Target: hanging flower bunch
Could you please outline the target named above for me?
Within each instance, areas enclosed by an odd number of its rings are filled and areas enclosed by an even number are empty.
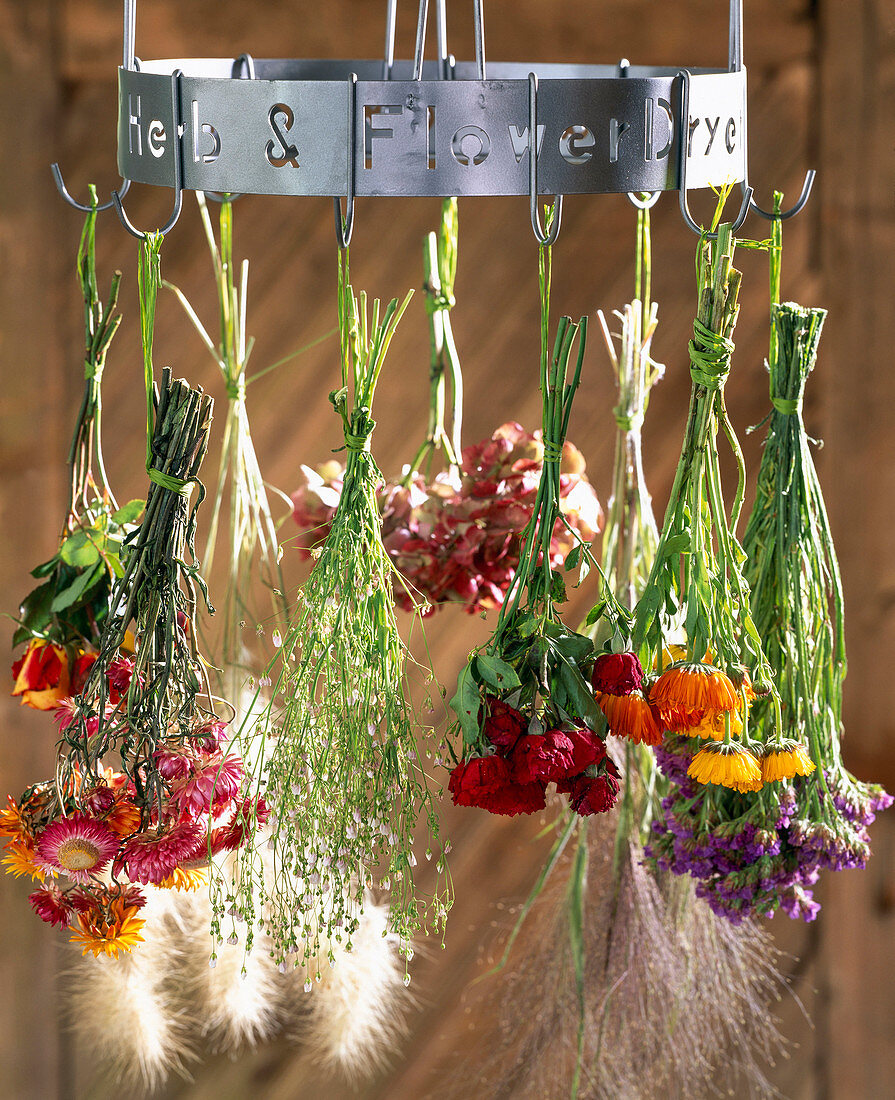
[[[3,825],[14,851],[44,885],[30,898],[37,914],[50,923],[71,924],[73,940],[89,951],[114,955],[140,941],[141,918],[135,916],[146,897],[135,883],[184,888],[202,881],[195,873],[215,853],[240,847],[267,816],[263,801],[243,793],[243,762],[223,748],[224,723],[215,716],[193,625],[198,593],[205,591],[193,557],[196,510],[204,494],[197,477],[206,448],[213,402],[165,370],[157,392],[152,383],[152,335],[157,294],[159,237],[145,241],[140,258],[141,325],[147,393],[147,471],[151,480],[144,517],[122,551],[122,574],[113,590],[96,657],[81,693],[56,710],[61,741],[55,783],[38,784],[5,811]],[[136,642],[132,656],[122,647],[131,628]],[[114,772],[103,765],[113,752],[122,770]],[[194,484],[200,487],[198,502],[190,509],[189,498]],[[62,875],[73,885],[60,887],[55,880]]]
[[[527,432],[517,423],[509,421],[480,443],[461,448],[462,374],[450,322],[457,258],[457,202],[451,198],[444,202],[440,232],[429,234],[424,249],[426,302],[430,325],[430,406],[426,437],[402,479],[381,484],[377,494],[383,541],[401,577],[425,602],[428,615],[447,603],[461,604],[470,614],[501,607],[519,567],[523,546],[522,533],[533,516],[544,464],[544,445],[540,431]],[[558,569],[578,540],[590,544],[602,527],[600,504],[585,474],[585,460],[574,444],[564,441],[559,489],[562,519],[558,515],[549,547],[550,564]],[[298,545],[307,555],[324,541],[340,498],[344,473],[342,465],[331,460],[315,470],[302,466],[302,483],[293,495],[293,516],[300,529]],[[396,602],[406,611],[413,611],[416,601],[400,583],[393,585]],[[445,428],[446,383],[449,379],[452,394],[450,431]],[[438,451],[442,452],[447,469],[433,476],[432,463]]]
[[[31,572],[41,583],[22,601],[12,647],[26,644],[25,652],[13,663],[13,695],[35,710],[53,710],[67,697],[80,693],[95,657],[102,627],[108,615],[111,589],[121,572],[121,549],[143,507],[143,501],[132,501],[120,509],[107,483],[101,440],[101,387],[107,352],[122,318],[116,311],[120,273],[115,274],[105,303],[98,292],[95,255],[95,208],[87,216],[78,251],[77,268],[84,304],[85,337],[84,360],[84,390],[69,453],[71,480],[69,505],[56,554]]]
[[[554,783],[576,813],[585,816],[609,810],[619,791],[619,771],[606,753],[604,738],[605,725],[587,682],[595,651],[591,639],[568,629],[560,620],[555,607],[566,599],[563,577],[552,568],[551,541],[561,514],[561,463],[573,399],[579,382],[586,338],[586,318],[574,325],[568,317],[560,320],[552,357],[549,347],[550,252],[542,247],[539,260],[541,300],[541,389],[543,401],[543,471],[538,483],[533,513],[523,532],[520,562],[490,641],[483,651],[474,653],[460,675],[453,701],[463,739],[461,757],[451,772],[449,787],[455,804],[480,807],[496,814],[532,813],[545,807],[548,784]],[[580,564],[585,574],[591,553],[578,541],[566,559],[567,570]],[[604,582],[605,604],[616,622],[627,618]],[[577,362],[570,371],[570,359],[577,338]]]
[[[801,851],[795,789],[817,769],[803,740],[809,729],[791,713],[785,715],[775,680],[780,670],[780,648],[770,649],[774,616],[794,614],[794,592],[775,591],[773,612],[768,613],[768,595],[760,597],[764,610],[756,623],[745,570],[745,555],[733,536],[742,498],[742,475],[730,522],[725,518],[714,449],[708,447],[704,457],[686,445],[659,550],[660,558],[671,540],[678,539],[688,554],[681,566],[686,595],[680,606],[688,638],[686,655],[666,668],[663,656],[650,695],[669,734],[657,752],[660,765],[674,786],[663,802],[664,818],[655,822],[649,853],[657,866],[697,878],[697,895],[707,898],[714,911],[737,923],[753,913],[771,914],[781,907],[791,916],[812,919],[819,908],[808,888],[817,878],[816,837]],[[733,440],[723,403],[723,387],[715,392],[707,382],[728,369],[733,315],[724,306],[717,335],[728,342],[727,367],[721,361],[721,340],[704,339],[702,349],[718,348],[713,360],[693,355],[695,421],[699,421],[700,394]],[[717,288],[731,283],[729,234],[721,226],[710,266],[703,265],[701,306],[717,310]],[[643,598],[637,612],[641,639],[653,639],[652,652],[658,652],[660,606],[676,610],[668,580]],[[705,525],[691,522],[698,515],[711,515],[718,537],[718,560],[714,561]],[[707,467],[707,493],[693,496],[692,467]],[[775,530],[793,503],[784,495],[770,505]],[[689,487],[688,512],[678,513],[681,483]],[[768,556],[781,552],[786,541],[764,544]],[[790,338],[788,370],[811,369],[792,365],[794,348]],[[695,348],[698,354],[703,331],[697,322]],[[773,374],[778,373],[777,350],[772,350]],[[688,520],[693,525],[685,540],[681,530]],[[760,721],[750,717],[753,704]],[[765,466],[765,498],[769,465]],[[809,674],[805,664],[798,675]]]
[[[391,892],[389,927],[399,937],[405,958],[412,957],[411,938],[424,929],[442,927],[450,904],[450,888],[439,886],[429,900],[422,897],[415,883],[414,833],[421,816],[429,834],[427,857],[436,852],[440,876],[445,870],[435,808],[417,740],[416,719],[407,697],[406,668],[409,655],[398,633],[392,596],[393,567],[382,544],[375,494],[380,475],[370,451],[372,398],[392,337],[409,300],[391,302],[382,313],[377,299],[370,311],[364,294],[357,300],[349,283],[347,257],[340,257],[339,297],[343,387],[330,395],[343,426],[348,459],[340,502],[307,584],[297,595],[294,617],[282,636],[274,638],[280,653],[268,672],[273,700],[253,729],[264,744],[257,753],[272,814],[273,886],[265,886],[258,859],[251,851],[237,864],[230,882],[221,883],[216,903],[219,919],[252,919],[253,890],[268,901],[264,919],[278,963],[307,970],[310,990],[329,943],[352,943],[371,883]],[[247,754],[252,733],[243,731]]]
[[[243,259],[238,280],[233,255],[233,201],[226,195],[220,203],[219,230],[220,246],[216,240],[205,196],[199,191],[197,197],[213,267],[219,307],[219,340],[216,345],[181,290],[169,283],[165,285],[174,292],[220,370],[226,386],[228,400],[219,470],[203,564],[207,576],[211,572],[219,538],[227,551],[229,570],[223,604],[221,661],[227,680],[227,694],[236,699],[250,676],[242,627],[250,617],[250,594],[256,570],[272,598],[275,613],[288,614],[275,524],[271,512],[267,489],[258,464],[246,408],[247,367],[253,344],[246,339],[245,325],[248,261]],[[229,489],[228,510],[223,507]],[[226,532],[219,535],[223,518]]]

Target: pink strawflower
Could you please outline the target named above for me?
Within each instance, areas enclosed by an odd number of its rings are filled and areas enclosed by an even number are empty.
[[[205,762],[189,777],[179,781],[172,790],[171,802],[183,816],[196,817],[210,812],[212,808],[218,808],[237,797],[245,774],[243,762],[239,757],[232,755],[223,756],[220,752],[208,756]]]
[[[93,875],[101,872],[118,850],[119,838],[102,822],[83,814],[76,814],[70,817],[58,819],[50,823],[37,839],[37,852],[44,865],[56,873],[63,873],[75,882],[86,884],[90,882]]]
[[[168,747],[156,750],[153,757],[158,772],[165,780],[172,781],[182,779],[191,772],[192,760],[189,754],[182,750]]]
[[[162,833],[151,831],[137,834],[126,841],[116,862],[116,870],[123,869],[132,881],[157,885],[169,876],[196,848],[203,834],[203,829],[197,822],[183,821]]]
[[[212,851],[216,854],[222,851],[233,851],[241,847],[244,842],[253,835],[256,826],[263,826],[269,818],[270,811],[264,799],[259,799],[253,806],[251,798],[246,798],[235,810],[227,824],[213,830],[211,838]]]
[[[227,741],[227,723],[214,719],[203,724],[194,731],[192,738],[192,744],[200,752],[207,755],[212,754],[223,748]]]
[[[79,704],[78,700],[71,696],[61,699],[54,711],[54,719],[60,732],[63,733],[71,727],[82,722],[87,734],[91,738],[96,736],[99,726],[99,718],[95,716],[85,718]]]
[[[107,680],[109,691],[109,702],[114,705],[118,703],[127,694],[133,675],[135,661],[133,659],[123,656],[119,656],[109,664],[107,672]]]
[[[35,913],[46,923],[62,927],[67,926],[74,908],[56,884],[52,883],[43,885],[37,890],[29,895],[28,899]]]

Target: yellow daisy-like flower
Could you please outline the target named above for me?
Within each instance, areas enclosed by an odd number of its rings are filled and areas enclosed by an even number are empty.
[[[730,732],[732,736],[738,736],[742,734],[743,728],[743,722],[738,711],[707,710],[701,721],[695,726],[676,731],[685,736],[697,737],[719,741],[724,739],[726,731],[725,715],[729,713],[730,721]]]
[[[84,955],[91,951],[96,958],[103,954],[117,959],[120,953],[130,952],[139,942],[143,942],[144,938],[140,933],[146,921],[134,915],[140,910],[133,906],[124,906],[122,902],[116,900],[109,905],[109,914],[95,913],[85,913],[80,915],[78,922],[79,926],[70,937],[70,942],[83,948]]]
[[[811,760],[804,745],[799,742],[787,740],[767,746],[761,761],[762,779],[766,783],[789,779],[797,775],[806,776],[812,773],[816,766]]]
[[[7,806],[0,810],[0,836],[10,837],[18,841],[24,842],[30,838],[29,830],[19,806],[11,796],[7,796]]]
[[[687,659],[687,647],[685,644],[669,643],[663,647],[661,655],[661,666],[663,670],[667,669],[670,665],[685,662]],[[703,663],[712,664],[714,660],[714,654],[711,649],[707,649],[703,659]],[[659,667],[659,659],[657,656],[653,666],[654,671],[658,671]]]
[[[207,883],[207,871],[203,868],[194,868],[176,867],[173,872],[158,884],[160,888],[173,889],[180,891],[196,891]]]
[[[7,844],[4,857],[1,862],[5,867],[6,873],[11,873],[17,878],[29,874],[33,880],[42,881],[48,876],[48,869],[39,865],[36,859],[36,852],[27,844],[14,840]]]
[[[700,750],[692,760],[688,769],[688,776],[703,784],[717,784],[746,793],[760,789],[762,785],[762,773],[758,760],[743,746],[734,742],[720,743],[712,742]]]

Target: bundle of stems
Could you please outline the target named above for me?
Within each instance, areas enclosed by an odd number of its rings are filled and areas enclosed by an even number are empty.
[[[437,450],[441,450],[447,462],[450,474],[457,475],[462,454],[462,430],[463,384],[460,361],[453,335],[450,312],[455,304],[454,291],[457,268],[458,234],[458,203],[456,197],[443,200],[440,227],[426,236],[423,247],[425,303],[429,322],[430,354],[430,400],[426,436],[415,456],[403,481],[408,486],[423,469],[427,481],[431,481],[433,460]],[[445,426],[448,382],[451,394],[450,432]]]
[[[271,596],[274,614],[288,616],[289,609],[281,567],[277,531],[253,442],[246,406],[247,368],[254,341],[246,338],[246,298],[249,264],[243,259],[238,275],[233,257],[233,201],[226,195],[220,205],[218,246],[205,196],[200,192],[196,193],[214,272],[219,308],[219,342],[215,343],[181,290],[169,283],[164,284],[176,295],[222,375],[228,398],[219,468],[203,562],[206,575],[211,573],[227,501],[226,535],[222,545],[226,551],[228,574],[222,609],[222,637],[220,661],[225,676],[224,693],[229,698],[237,700],[252,670],[247,667],[243,628],[247,620],[264,618],[253,613],[252,593],[256,570]]]
[[[154,753],[166,739],[187,741],[198,718],[198,696],[211,697],[205,665],[199,654],[193,625],[199,593],[208,598],[195,559],[196,511],[205,494],[197,476],[207,449],[213,401],[199,389],[191,389],[184,380],[174,380],[166,367],[157,391],[153,383],[152,340],[159,279],[160,236],[146,240],[141,248],[139,272],[141,323],[147,393],[147,471],[150,482],[144,518],[123,552],[123,573],[113,590],[110,615],[104,627],[97,658],[78,703],[74,721],[64,731],[57,772],[61,790],[75,765],[90,774],[98,774],[106,754],[116,749],[124,772],[133,783],[147,823],[165,799],[165,784],[157,770]],[[127,692],[114,704],[109,704],[109,670],[120,654],[129,626],[133,625],[136,641],[134,664]],[[189,499],[194,486],[198,486],[197,501],[190,507]]]
[[[410,656],[398,632],[392,594],[393,566],[382,543],[376,493],[381,476],[370,451],[372,398],[390,342],[411,295],[381,310],[378,299],[369,310],[365,294],[358,301],[349,283],[347,253],[339,265],[339,303],[343,387],[329,395],[343,426],[348,461],[339,505],[310,577],[296,598],[295,610],[270,669],[272,701],[258,720],[244,724],[244,738],[259,737],[263,746],[245,754],[270,761],[262,767],[272,813],[273,883],[268,890],[258,872],[257,853],[248,853],[236,867],[228,891],[216,900],[220,912],[249,898],[254,890],[267,899],[266,920],[279,963],[308,969],[309,989],[330,941],[351,943],[372,882],[391,892],[390,930],[398,935],[405,958],[412,957],[411,938],[422,930],[443,926],[451,899],[435,807],[416,738],[416,718],[407,696],[406,666]],[[436,853],[440,880],[431,899],[423,899],[415,883],[414,833],[421,816],[428,831],[427,859]]]

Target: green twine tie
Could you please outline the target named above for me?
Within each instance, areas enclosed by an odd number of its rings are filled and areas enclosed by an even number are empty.
[[[690,373],[694,383],[708,390],[721,390],[730,372],[730,362],[735,346],[733,341],[711,330],[697,319],[694,323],[694,339],[689,342],[689,353],[691,361]]]
[[[544,461],[559,462],[563,459],[563,447],[552,440],[544,440]]]
[[[430,292],[427,298],[427,305],[430,312],[448,311],[454,307],[456,303],[455,298],[453,294],[446,293],[442,290],[434,293]]]
[[[776,397],[771,398],[772,404],[775,410],[780,413],[786,415],[792,415],[801,414],[803,405],[801,396],[797,399],[787,399]]]
[[[351,417],[350,426],[346,426],[345,433],[346,449],[357,453],[370,452],[370,439],[376,423],[369,414],[369,409],[363,406],[354,410]]]
[[[643,412],[629,413],[625,413],[617,407],[613,411],[617,427],[624,432],[632,432],[640,429],[644,422],[644,416]]]
[[[228,380],[226,388],[228,399],[232,401],[241,400],[245,400],[246,386],[246,382],[244,374],[240,373],[236,379]]]
[[[190,495],[194,479],[183,479],[167,473],[150,466],[147,470],[150,481],[158,486],[179,494],[185,498]]]

